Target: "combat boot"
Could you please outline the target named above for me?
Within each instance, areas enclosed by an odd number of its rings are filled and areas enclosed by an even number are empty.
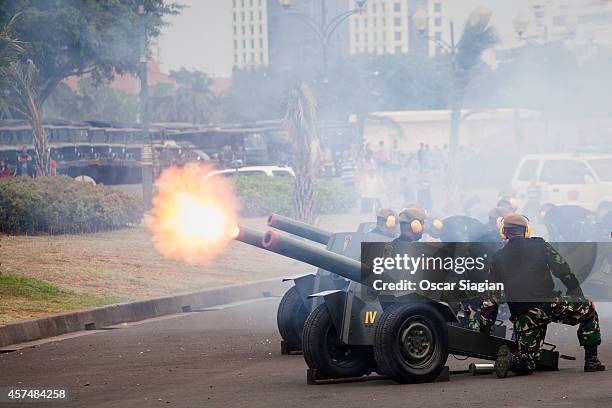
[[[510,370],[517,375],[529,375],[533,373],[533,370],[528,369],[528,367],[512,352],[508,346],[504,345],[499,348],[497,358],[495,364],[495,372],[498,378],[505,378]]]
[[[497,358],[495,364],[495,372],[498,378],[505,378],[509,372],[515,364],[515,358],[508,346],[504,345],[498,349],[498,353]]]
[[[585,359],[584,372],[592,372],[605,371],[605,366],[598,360],[597,353],[597,345],[590,346],[585,346]]]

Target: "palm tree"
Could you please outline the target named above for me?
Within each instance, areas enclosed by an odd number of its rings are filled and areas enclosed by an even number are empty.
[[[49,170],[50,154],[47,135],[43,125],[42,109],[40,96],[37,91],[36,81],[37,75],[37,68],[31,60],[23,61],[20,57],[24,50],[24,44],[13,35],[13,28],[18,18],[16,14],[0,32],[0,86],[2,90],[1,98],[6,111],[16,112],[29,120],[33,133],[33,141],[35,153],[35,167],[37,176],[47,175]]]
[[[9,72],[13,63],[17,62],[24,51],[24,44],[13,35],[13,29],[17,16],[14,16],[9,22],[8,24],[0,29],[0,92],[0,113],[3,117],[10,116],[10,106],[8,102],[7,93],[4,92],[9,90]]]
[[[212,82],[211,78],[205,73],[198,71],[190,71],[182,68],[178,71],[172,71],[170,77],[176,81],[178,86],[174,94],[175,108],[177,115],[176,120],[181,121],[195,123],[208,123],[215,115],[214,106],[218,104],[213,93],[210,89]]]
[[[50,151],[48,143],[48,136],[43,126],[43,115],[40,96],[37,91],[38,88],[35,83],[37,76],[37,69],[32,60],[28,59],[26,62],[16,61],[10,64],[7,71],[8,75],[10,104],[11,109],[28,119],[32,128],[33,134],[33,141],[35,156],[34,160],[36,176],[45,176],[49,174],[50,155]]]
[[[284,120],[285,125],[293,142],[293,167],[295,174],[294,194],[293,201],[294,214],[297,219],[306,222],[312,223],[315,218],[316,176],[319,160],[319,141],[316,127],[318,108],[315,98],[310,88],[304,84],[300,84],[291,90],[287,102],[287,108]]]
[[[150,116],[153,122],[174,122],[178,121],[177,116],[178,116],[176,106],[176,88],[174,84],[159,83],[149,87],[149,108]]]

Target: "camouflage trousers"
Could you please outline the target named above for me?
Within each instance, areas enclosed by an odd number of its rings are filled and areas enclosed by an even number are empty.
[[[553,302],[543,303],[540,307],[534,308],[517,317],[513,324],[516,336],[518,349],[517,357],[520,371],[531,372],[535,370],[545,338],[547,325],[552,322],[570,325],[578,325],[577,336],[581,346],[600,345],[601,339],[598,315],[593,305],[588,299],[580,298],[573,298],[569,296],[562,296]]]

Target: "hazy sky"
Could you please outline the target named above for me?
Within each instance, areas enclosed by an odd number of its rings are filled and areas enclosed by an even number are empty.
[[[203,71],[214,77],[230,77],[233,63],[231,0],[176,0],[177,2],[186,6],[180,15],[169,18],[170,26],[166,27],[159,40],[159,51],[163,72],[184,67]]]
[[[231,0],[176,0],[187,6],[180,15],[168,19],[170,26],[165,29],[159,41],[159,54],[164,72],[182,67],[201,70],[214,77],[230,77],[233,62],[231,8]],[[458,37],[468,14],[477,6],[482,5],[492,11],[492,24],[498,29],[503,45],[515,41],[512,25],[512,19],[521,11],[529,13],[529,7],[533,0],[446,0],[449,13],[449,18],[455,22],[455,32]]]

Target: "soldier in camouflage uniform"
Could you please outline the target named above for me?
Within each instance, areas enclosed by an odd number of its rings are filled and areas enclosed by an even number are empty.
[[[585,361],[584,370],[588,372],[603,371],[606,367],[597,359],[597,348],[601,341],[598,316],[592,302],[584,297],[578,281],[567,263],[555,249],[541,238],[529,238],[530,233],[528,221],[523,215],[511,214],[504,218],[500,232],[503,238],[508,240],[505,246],[493,256],[490,271],[490,281],[504,283],[504,295],[510,309],[517,341],[517,350],[513,352],[505,346],[501,346],[496,363],[496,371],[499,377],[505,377],[509,370],[517,374],[530,374],[535,370],[545,338],[547,325],[552,322],[579,326],[577,333],[580,345],[585,348]],[[498,303],[502,294],[493,292],[483,303],[481,310],[481,332],[489,333],[497,317]],[[563,282],[568,289],[567,296],[561,296],[554,292],[554,283],[550,273]]]

